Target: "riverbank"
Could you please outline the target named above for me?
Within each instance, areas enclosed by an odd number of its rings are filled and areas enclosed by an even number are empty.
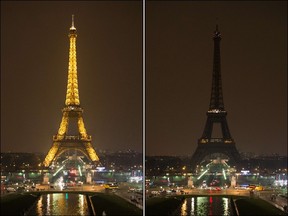
[[[34,194],[16,193],[12,193],[4,196],[1,196],[1,215],[24,215],[24,213],[28,211],[31,206],[37,201],[40,196],[40,194]]]
[[[137,216],[138,215],[142,215],[142,209],[141,209],[137,207],[133,204],[129,202],[128,202],[122,198],[112,194],[100,194],[100,193],[94,196],[91,196],[91,200],[93,204],[95,211],[96,215],[103,215],[104,211],[106,215],[133,215]]]
[[[283,211],[282,211],[264,200],[263,200],[259,198],[241,198],[235,200],[235,203],[239,212],[239,215],[288,215]]]
[[[146,209],[145,207],[146,214],[147,216],[150,215],[172,215],[175,211],[183,202],[185,198],[186,197],[180,196],[176,197],[162,197],[158,197],[152,198],[146,201]]]

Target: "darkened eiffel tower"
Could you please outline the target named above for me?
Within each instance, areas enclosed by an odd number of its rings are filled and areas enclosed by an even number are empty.
[[[229,157],[229,164],[236,164],[240,161],[240,157],[239,153],[236,148],[235,143],[229,131],[228,124],[226,119],[227,113],[224,108],[223,96],[222,91],[221,74],[220,51],[220,47],[221,35],[218,29],[218,24],[214,33],[213,39],[214,41],[214,51],[212,87],[209,110],[207,112],[207,118],[206,123],[202,137],[198,140],[198,144],[197,148],[192,157],[192,161],[191,165],[193,170],[195,170],[196,166],[201,163],[206,156],[214,154],[223,154]],[[220,129],[222,132],[222,137],[212,137],[214,127],[212,126],[216,126],[220,124]]]
[[[76,150],[82,153],[94,163],[99,162],[99,159],[94,148],[91,143],[92,140],[90,135],[87,134],[84,124],[83,117],[83,110],[80,104],[79,92],[78,87],[77,69],[76,48],[76,40],[77,36],[76,29],[74,26],[74,16],[72,16],[72,25],[69,32],[70,47],[69,52],[68,80],[67,85],[67,90],[65,104],[64,108],[62,110],[63,115],[57,135],[53,136],[53,144],[45,158],[43,164],[47,167],[62,154],[67,151],[72,150]]]

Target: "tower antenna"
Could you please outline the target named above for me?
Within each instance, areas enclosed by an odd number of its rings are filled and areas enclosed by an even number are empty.
[[[72,28],[76,28],[74,26],[74,14],[72,14]]]

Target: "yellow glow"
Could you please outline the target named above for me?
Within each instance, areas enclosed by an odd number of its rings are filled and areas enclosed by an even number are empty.
[[[69,37],[70,44],[69,51],[68,77],[65,105],[64,109],[62,110],[63,114],[59,129],[57,135],[53,137],[53,144],[44,160],[43,164],[47,167],[51,164],[54,159],[60,155],[65,151],[71,148],[62,144],[72,141],[73,149],[77,149],[86,155],[91,161],[95,162],[99,161],[99,157],[97,156],[96,152],[91,143],[91,136],[87,135],[82,115],[83,110],[80,106],[79,92],[78,87],[77,69],[76,46],[76,36],[77,38],[76,29],[74,26],[74,22],[72,19],[72,27],[70,28]],[[74,136],[67,136],[67,132],[69,123],[69,118],[78,118],[78,132],[80,133],[81,137],[78,134]],[[78,139],[79,143],[75,143]]]
[[[187,200],[185,199],[181,207],[181,215],[184,215],[182,216],[187,215]]]
[[[62,122],[61,120],[59,131],[58,129],[57,139],[63,139],[64,137],[64,135],[67,131],[68,124],[69,122],[68,113],[66,112],[63,113]]]
[[[69,35],[70,39],[69,59],[68,74],[67,91],[66,95],[66,99],[65,104],[68,105],[80,105],[79,94],[78,88],[77,69],[76,49],[76,34],[71,34]]]
[[[39,199],[37,202],[37,209],[36,210],[38,215],[41,215],[42,211],[42,199],[43,199],[41,195]]]
[[[44,166],[48,167],[51,163],[55,157],[57,152],[59,148],[59,143],[53,143],[53,144],[48,153],[46,157],[45,158],[44,163],[43,161]]]
[[[87,136],[87,135],[83,120],[82,116],[81,118],[80,116],[78,119],[78,125],[79,131],[81,135],[81,138],[85,138],[86,140]]]
[[[201,138],[200,143],[208,143],[208,139],[202,139]]]
[[[87,151],[90,158],[93,162],[98,161],[99,161],[99,157],[97,156],[96,152],[92,146],[91,143],[87,143],[86,145],[85,143],[86,148],[86,152]]]

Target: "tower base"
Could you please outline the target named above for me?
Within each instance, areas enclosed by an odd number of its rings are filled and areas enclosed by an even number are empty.
[[[192,157],[191,166],[192,170],[196,170],[197,165],[201,164],[201,163],[206,156],[216,153],[220,153],[228,156],[229,158],[229,164],[236,165],[240,163],[241,159],[240,155],[236,148],[235,143],[230,143],[228,144],[223,142],[219,142],[215,143],[216,142],[211,142],[209,143],[198,143],[198,144],[197,148]]]
[[[45,167],[47,167],[51,165],[52,161],[53,161],[59,156],[66,151],[71,150],[77,150],[81,152],[82,153],[93,162],[95,163],[99,161],[99,159],[97,155],[95,150],[91,144],[89,140],[82,140],[77,138],[79,137],[74,137],[70,136],[69,139],[59,140],[55,141],[49,151],[43,163]]]

